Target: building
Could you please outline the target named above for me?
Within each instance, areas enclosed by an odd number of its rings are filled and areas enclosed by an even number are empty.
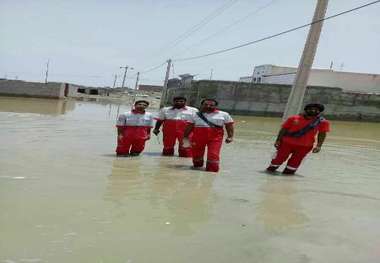
[[[84,94],[91,95],[97,95],[108,96],[111,89],[107,88],[89,87],[85,86],[67,83],[55,82],[44,83],[36,82],[31,82],[19,80],[0,80],[0,96],[14,96],[27,97],[48,98],[59,99],[69,97],[83,97]]]
[[[141,84],[138,86],[138,90],[140,91],[153,92],[162,92],[163,87],[162,86],[154,85],[149,85]]]
[[[357,73],[351,72],[335,71],[331,69],[312,69],[308,81],[308,86],[333,87],[338,87],[348,92],[373,93],[380,93],[380,74]],[[297,68],[293,67],[284,67],[267,64],[265,65],[256,66],[252,76],[246,76],[239,79],[240,82],[247,82],[269,84],[275,84],[292,85],[296,75]]]
[[[168,81],[168,88],[189,88],[191,85],[195,75],[187,74],[188,73],[180,75],[179,74],[180,79],[176,78],[170,79]]]

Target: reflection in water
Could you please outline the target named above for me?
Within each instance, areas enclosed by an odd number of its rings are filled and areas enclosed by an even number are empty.
[[[150,173],[146,173],[146,166],[141,171],[141,161],[137,158],[119,158],[113,161],[112,173],[109,177],[109,182],[106,194],[104,199],[114,202],[119,210],[119,216],[132,216],[127,212],[122,212],[128,207],[136,205],[144,207],[151,212],[146,216],[171,226],[174,235],[189,235],[197,231],[195,226],[208,221],[214,198],[212,194],[211,190],[215,176],[199,173],[193,175],[186,174],[182,174],[166,165],[169,158],[158,157],[154,170]]]
[[[275,180],[279,178],[269,177],[267,181],[260,188],[263,194],[261,198],[261,201],[258,206],[258,212],[257,219],[262,222],[269,231],[280,231],[296,225],[301,225],[307,221],[307,217],[304,215],[297,199],[297,192],[295,182],[289,178],[282,178],[286,180]]]
[[[154,137],[147,144],[147,152],[135,159],[114,157],[115,137],[115,122],[118,105],[79,101],[70,113],[72,101],[67,101],[65,107],[56,104],[60,101],[43,99],[0,98],[0,121],[0,212],[0,253],[0,262],[24,262],[39,259],[43,262],[237,262],[326,262],[325,255],[329,254],[329,262],[375,262],[374,247],[378,246],[380,209],[380,168],[380,124],[334,122],[332,134],[327,139],[323,152],[311,156],[299,172],[305,177],[288,178],[267,176],[260,173],[267,163],[281,119],[243,116],[235,116],[237,125],[235,142],[223,148],[221,172],[216,175],[190,170],[191,160],[160,157],[162,147]],[[12,106],[14,111],[34,112],[42,114],[26,114],[10,113]],[[129,110],[130,106],[121,104],[120,113]],[[33,99],[36,105],[29,105]]]
[[[25,98],[1,97],[0,98],[0,112],[6,112],[27,113],[31,113],[51,115],[59,115],[64,114],[68,111],[74,110],[75,106],[75,101],[70,100],[56,99],[47,99]]]

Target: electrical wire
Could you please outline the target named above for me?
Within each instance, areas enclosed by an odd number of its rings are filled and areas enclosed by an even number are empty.
[[[181,58],[173,59],[174,62],[186,61],[203,58],[206,57],[223,53],[240,48],[251,45],[283,35],[304,28],[308,27],[314,24],[340,16],[345,14],[350,13],[369,6],[372,5],[376,4],[380,2],[380,0],[377,0],[348,10],[326,17],[322,19],[316,20],[310,23],[306,24],[286,30],[266,37],[245,43],[232,47],[208,53],[201,55],[184,58]]]
[[[218,8],[213,11],[199,22],[181,34],[170,43],[166,45],[157,52],[161,54],[164,49],[173,48],[175,47],[196,32],[208,24],[214,19],[220,15],[226,10],[235,4],[238,0],[228,0],[228,1]]]
[[[212,34],[202,39],[194,44],[187,47],[185,48],[188,50],[191,48],[198,46],[199,46],[205,42],[229,30],[238,24],[242,23],[243,22],[251,16],[256,14],[272,5],[273,3],[277,1],[278,0],[271,0],[270,2],[265,5],[259,7],[254,10],[243,17],[234,21],[234,22],[224,27]]]
[[[160,68],[167,63],[166,61],[158,65],[153,67],[146,70],[140,71],[140,74],[145,74],[149,72],[153,71]]]

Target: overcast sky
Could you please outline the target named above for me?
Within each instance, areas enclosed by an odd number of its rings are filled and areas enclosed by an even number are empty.
[[[134,67],[128,74],[128,85],[134,85],[135,73],[160,64],[168,58],[178,58],[198,55],[244,43],[297,26],[310,22],[316,5],[316,0],[126,0],[0,0],[0,77],[15,78],[33,81],[43,81],[46,61],[50,59],[50,81],[59,81],[98,86],[112,86],[115,73],[119,75],[118,82],[120,86],[122,71],[119,66],[128,65]],[[328,68],[333,60],[335,70],[375,73],[380,74],[380,3],[325,22],[314,64],[318,68]],[[197,74],[198,79],[208,79],[213,68],[213,79],[236,80],[241,76],[249,75],[255,65],[270,64],[289,66],[297,66],[303,49],[308,29],[304,29],[261,43],[218,55],[185,62],[175,62],[170,76],[186,73]],[[372,0],[330,0],[327,16],[370,2]],[[157,70],[141,75],[141,84],[162,84],[165,72],[165,65]],[[194,32],[186,35],[177,42],[178,38],[192,28]],[[201,21],[203,26],[194,28]]]

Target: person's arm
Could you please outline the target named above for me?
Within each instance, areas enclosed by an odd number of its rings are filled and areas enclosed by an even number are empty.
[[[280,146],[282,139],[286,134],[292,126],[293,124],[294,117],[292,116],[291,115],[281,126],[281,128],[279,132],[278,133],[276,140],[274,144],[274,146],[276,149]]]
[[[123,137],[123,132],[125,128],[126,120],[125,116],[122,114],[120,114],[116,123],[118,139],[121,140]]]
[[[325,133],[327,132],[319,132],[318,135],[317,139],[317,143],[316,148],[315,146],[312,152],[314,153],[316,153],[320,152],[322,146],[325,140],[327,134]]]
[[[154,134],[157,135],[160,133],[160,128],[163,122],[163,120],[157,120],[155,126],[154,130],[153,131]]]
[[[117,130],[118,138],[120,141],[123,137],[123,132],[124,128],[119,126],[118,128],[117,126]]]
[[[226,143],[231,143],[233,141],[234,131],[234,127],[233,123],[228,123],[224,125],[226,126],[225,127],[227,132],[227,138],[225,140]]]
[[[287,133],[287,129],[283,128],[281,128],[279,132],[276,140],[274,145],[276,149],[277,148],[279,147],[283,136]]]
[[[147,127],[147,140],[149,140],[150,139],[151,127]]]
[[[154,128],[153,132],[156,136],[157,135],[160,133],[160,128],[165,119],[165,108],[161,108],[159,112],[157,118],[155,118],[156,120],[155,128]]]
[[[188,138],[194,127],[194,123],[188,123],[185,129],[184,134],[184,138],[188,139]]]

